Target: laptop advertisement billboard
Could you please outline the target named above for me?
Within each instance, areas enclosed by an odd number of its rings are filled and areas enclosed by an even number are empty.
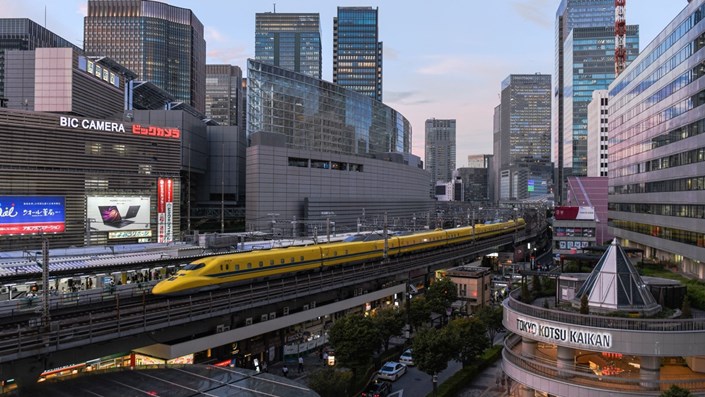
[[[110,196],[87,196],[87,217],[89,221],[91,230],[113,232],[115,231],[140,230],[150,229],[150,197]]]

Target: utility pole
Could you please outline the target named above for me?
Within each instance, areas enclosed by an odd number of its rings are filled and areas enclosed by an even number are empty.
[[[388,259],[388,243],[387,222],[387,212],[385,211],[384,215],[383,234],[384,240],[384,244],[383,259],[386,260]]]
[[[49,299],[49,243],[47,237],[42,233],[42,278],[43,300],[42,323],[44,327],[48,328],[50,324]]]

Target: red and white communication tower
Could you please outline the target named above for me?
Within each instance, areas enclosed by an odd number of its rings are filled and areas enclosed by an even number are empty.
[[[626,68],[626,21],[625,16],[626,0],[615,0],[615,78]]]

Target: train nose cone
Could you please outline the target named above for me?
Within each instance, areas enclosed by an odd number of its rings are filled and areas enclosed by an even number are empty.
[[[172,289],[169,281],[161,281],[153,287],[152,292],[152,294],[157,295],[159,295],[168,294]]]

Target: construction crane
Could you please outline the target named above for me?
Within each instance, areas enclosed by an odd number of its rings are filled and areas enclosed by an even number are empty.
[[[615,78],[626,68],[626,57],[627,53],[626,48],[626,21],[625,16],[626,0],[615,0],[615,56],[614,54],[615,62]]]

